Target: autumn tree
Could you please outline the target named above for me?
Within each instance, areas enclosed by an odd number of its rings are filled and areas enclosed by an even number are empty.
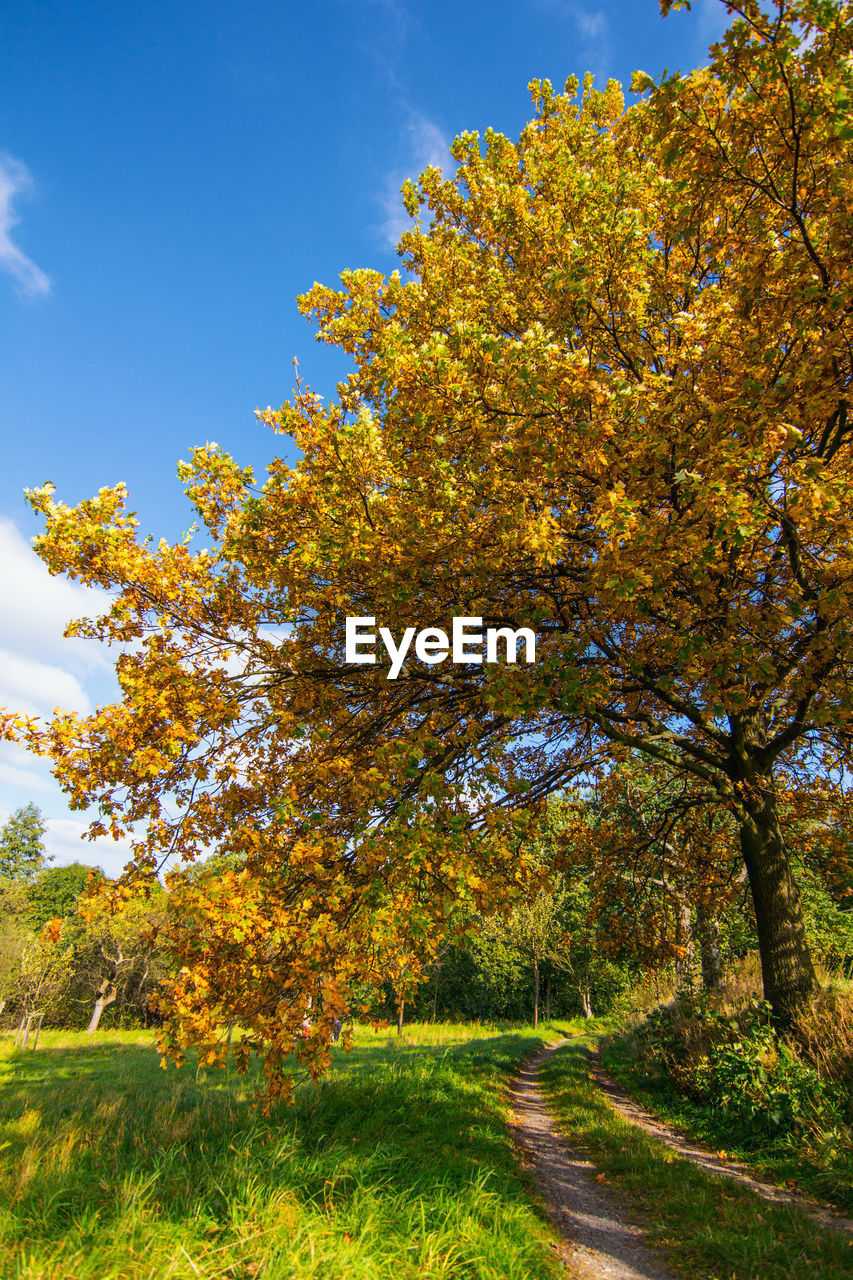
[[[628,748],[691,780],[734,821],[754,903],[766,995],[780,1016],[792,1017],[816,984],[789,854],[779,830],[779,797],[797,771],[824,776],[850,759],[853,539],[850,395],[853,309],[850,103],[853,12],[849,0],[743,0],[708,66],[688,75],[636,76],[637,101],[626,111],[619,86],[532,84],[535,115],[516,143],[492,130],[453,142],[454,176],[430,169],[403,194],[415,222],[399,243],[407,275],[346,271],[339,290],[316,286],[300,301],[325,340],[351,354],[355,368],[328,406],[300,383],[290,403],[260,418],[293,438],[301,456],[296,467],[274,458],[264,485],[213,444],[197,449],[179,471],[205,530],[206,549],[141,542],[121,485],[69,510],[45,487],[31,496],[47,525],[38,550],[50,568],[112,592],[111,612],[71,630],[126,645],[116,665],[122,700],[83,718],[62,714],[45,728],[10,715],[6,728],[47,753],[75,805],[99,804],[94,832],[141,830],[131,875],[144,876],[165,856],[231,849],[243,860],[224,891],[173,876],[167,932],[183,963],[172,990],[166,1048],[192,1041],[216,1061],[221,1016],[238,1017],[248,1029],[238,1051],[263,1050],[271,1093],[287,1092],[283,1063],[309,1002],[325,1011],[304,1054],[315,1071],[327,1060],[323,1043],[352,983],[381,981],[384,966],[410,953],[410,973],[425,972],[450,908],[465,896],[482,911],[524,887],[530,838],[544,798]],[[405,659],[396,679],[380,646],[374,664],[346,662],[346,617],[372,618],[399,641],[409,627],[450,631],[454,616],[535,634],[536,662],[523,663],[508,642],[492,661],[449,662],[440,638]]]

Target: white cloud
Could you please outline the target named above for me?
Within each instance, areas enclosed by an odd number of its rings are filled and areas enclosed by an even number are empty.
[[[9,156],[0,157],[0,267],[15,279],[20,294],[29,298],[46,295],[51,289],[51,280],[13,241],[10,233],[19,221],[13,207],[17,197],[31,192],[33,185],[31,176],[25,165]]]
[[[65,865],[75,862],[100,866],[109,877],[118,876],[132,856],[130,841],[115,841],[108,837],[100,837],[91,842],[83,838],[88,827],[87,822],[72,818],[47,819],[47,828],[44,839],[46,852],[53,858],[56,865]]]
[[[394,247],[405,230],[411,226],[411,221],[402,203],[400,189],[406,178],[415,178],[426,168],[432,166],[439,168],[446,167],[449,157],[449,144],[440,130],[433,122],[420,115],[413,115],[406,127],[409,159],[405,167],[396,170],[387,178],[381,202],[384,215],[381,226],[383,239],[389,247]]]
[[[86,714],[91,708],[90,700],[76,676],[57,666],[20,656],[0,647],[0,705],[28,715],[43,715],[57,708]]]
[[[31,792],[50,792],[56,790],[56,785],[51,777],[46,763],[24,752],[22,748],[8,742],[0,743],[0,787],[6,802],[4,807],[0,805],[0,822],[4,821],[12,809],[32,798]],[[17,796],[24,796],[23,800],[17,801]]]
[[[80,674],[111,666],[104,647],[92,640],[63,638],[63,633],[70,619],[100,614],[108,608],[109,601],[106,592],[82,586],[63,577],[51,575],[30,544],[10,519],[0,516],[0,591],[4,606],[0,614],[0,648],[33,659],[61,664]]]
[[[63,632],[70,619],[100,614],[108,605],[108,594],[50,574],[14,523],[0,516],[0,674],[0,706],[32,715],[49,716],[55,707],[86,714],[96,702],[112,701],[116,695],[114,666],[106,647],[91,639],[64,639]],[[127,855],[126,849],[107,839],[97,853],[76,838],[85,827],[85,820],[69,818],[68,801],[51,775],[49,762],[9,743],[0,743],[0,818],[32,800],[36,802],[48,819],[51,841],[47,844],[59,864],[77,860],[97,862],[119,871]]]

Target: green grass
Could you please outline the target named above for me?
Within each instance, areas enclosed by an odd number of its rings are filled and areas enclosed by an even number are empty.
[[[623,1040],[615,1039],[604,1045],[603,1058],[607,1069],[646,1106],[662,1119],[688,1131],[713,1148],[725,1150],[726,1154],[747,1164],[757,1175],[780,1185],[792,1183],[818,1200],[834,1205],[847,1214],[853,1213],[853,1151],[849,1148],[847,1134],[830,1128],[817,1149],[812,1138],[807,1149],[802,1139],[786,1134],[775,1140],[766,1139],[757,1144],[754,1136],[743,1132],[735,1120],[701,1105],[678,1093],[672,1083],[664,1075],[650,1081],[630,1056]]]
[[[793,1209],[769,1205],[747,1189],[695,1167],[614,1113],[589,1077],[585,1041],[574,1041],[554,1054],[543,1069],[543,1082],[560,1123],[574,1145],[586,1150],[607,1181],[625,1195],[654,1241],[666,1247],[670,1259],[688,1277],[704,1280],[848,1280],[853,1273],[853,1243],[841,1235],[821,1228]]]
[[[544,1225],[515,1159],[506,1126],[505,1084],[520,1062],[543,1042],[532,1030],[502,1034],[496,1027],[408,1027],[405,1037],[361,1030],[351,1055],[340,1053],[322,1086],[300,1085],[293,1108],[276,1107],[268,1119],[250,1106],[254,1080],[216,1073],[197,1083],[194,1065],[162,1072],[150,1033],[43,1033],[36,1052],[13,1052],[10,1037],[0,1039],[0,1274],[22,1280],[220,1280],[334,1278],[357,1280],[454,1277],[493,1280],[537,1280],[559,1274]]]

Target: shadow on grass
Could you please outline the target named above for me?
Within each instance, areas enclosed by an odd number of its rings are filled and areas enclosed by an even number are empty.
[[[505,1035],[449,1045],[361,1045],[348,1055],[336,1054],[332,1069],[321,1085],[300,1085],[293,1108],[275,1106],[267,1118],[250,1104],[259,1076],[211,1072],[206,1083],[196,1081],[194,1063],[163,1072],[154,1048],[118,1044],[39,1048],[36,1054],[16,1052],[4,1060],[5,1076],[0,1094],[0,1198],[5,1190],[19,1238],[57,1241],[84,1218],[103,1228],[125,1221],[132,1205],[155,1218],[214,1230],[236,1218],[248,1202],[270,1204],[284,1193],[292,1202],[329,1216],[357,1200],[420,1205],[422,1217],[476,1184],[505,1204],[530,1205],[506,1129],[500,1094],[506,1077],[542,1042],[532,1037]],[[383,1216],[383,1230],[401,1235],[412,1230],[407,1214]]]

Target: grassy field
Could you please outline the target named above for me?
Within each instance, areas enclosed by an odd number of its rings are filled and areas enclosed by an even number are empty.
[[[0,1039],[0,1275],[28,1280],[185,1280],[262,1277],[266,1280],[481,1277],[485,1280],[535,1280],[559,1274],[544,1226],[515,1161],[506,1128],[505,1083],[519,1062],[551,1034],[547,1028],[503,1034],[493,1027],[409,1027],[404,1037],[360,1030],[352,1054],[339,1054],[323,1086],[301,1085],[294,1109],[277,1108],[267,1120],[250,1106],[251,1079],[214,1073],[197,1083],[193,1066],[162,1072],[150,1033],[43,1033],[36,1053],[12,1052],[10,1036]]]
[[[853,1241],[820,1227],[794,1210],[769,1205],[744,1188],[694,1167],[615,1114],[589,1077],[585,1041],[574,1041],[552,1056],[543,1069],[543,1083],[558,1120],[572,1136],[573,1144],[584,1149],[613,1188],[626,1196],[653,1239],[667,1248],[670,1260],[687,1276],[700,1280],[848,1280],[853,1274]]]
[[[556,1028],[511,1031],[475,1026],[410,1027],[404,1036],[360,1030],[352,1054],[340,1054],[322,1087],[302,1084],[293,1109],[278,1108],[266,1119],[249,1104],[255,1080],[216,1073],[197,1081],[194,1066],[162,1072],[150,1033],[44,1033],[36,1053],[13,1052],[9,1035],[0,1039],[0,1276],[26,1280],[225,1280],[382,1279],[537,1280],[563,1275],[514,1154],[507,1130],[506,1081]],[[853,1245],[790,1211],[768,1206],[748,1192],[692,1167],[613,1114],[588,1077],[585,1041],[573,1041],[552,1056],[542,1080],[572,1144],[586,1149],[611,1186],[623,1193],[684,1275],[706,1280],[834,1280],[853,1275]]]

